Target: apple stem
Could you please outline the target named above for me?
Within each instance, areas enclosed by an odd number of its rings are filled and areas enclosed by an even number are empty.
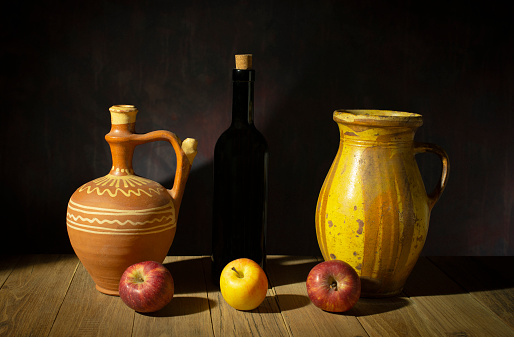
[[[138,270],[134,273],[133,277],[135,281],[135,283],[139,284],[144,283],[145,279],[145,278],[142,271]]]
[[[330,286],[333,290],[337,291],[338,290],[337,287],[337,282],[335,281],[333,281]]]
[[[243,278],[243,275],[239,272],[237,271],[235,267],[230,268],[235,272],[236,272],[236,273],[238,277],[239,278]]]

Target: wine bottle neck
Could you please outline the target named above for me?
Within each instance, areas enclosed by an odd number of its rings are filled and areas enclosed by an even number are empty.
[[[253,124],[254,114],[253,110],[254,106],[254,87],[255,71],[251,69],[248,70],[244,69],[233,69],[233,95],[232,118],[232,126],[241,126]]]

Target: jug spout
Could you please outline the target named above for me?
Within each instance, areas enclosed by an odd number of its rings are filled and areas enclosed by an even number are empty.
[[[196,139],[190,138],[186,138],[182,143],[181,147],[186,155],[190,163],[191,166],[197,153],[197,147],[198,143]]]
[[[177,167],[177,174],[175,177],[175,182],[173,188],[170,190],[168,190],[175,206],[177,217],[184,192],[186,183],[190,172],[193,161],[197,153],[197,147],[198,143],[196,139],[190,138],[186,138],[181,144],[181,150],[184,154],[184,158],[182,158],[181,162],[181,167]],[[177,179],[180,174],[181,178]]]

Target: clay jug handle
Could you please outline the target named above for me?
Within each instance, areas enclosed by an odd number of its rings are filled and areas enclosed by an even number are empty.
[[[157,141],[168,141],[173,147],[176,154],[177,162],[177,168],[175,174],[174,181],[172,189],[168,191],[174,201],[175,207],[177,214],[179,209],[182,198],[187,180],[194,158],[197,153],[197,141],[191,138],[187,138],[182,142],[173,132],[162,130],[158,130],[143,134],[134,134],[131,138],[137,145]]]
[[[442,168],[441,175],[439,183],[432,192],[428,194],[428,198],[429,208],[432,209],[440,197],[446,186],[449,174],[450,165],[448,156],[446,152],[440,147],[434,144],[427,143],[423,143],[415,142],[414,147],[414,152],[415,154],[427,152],[431,152],[436,154],[441,159],[442,163]]]

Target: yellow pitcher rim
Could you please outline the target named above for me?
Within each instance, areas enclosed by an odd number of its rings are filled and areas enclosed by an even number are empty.
[[[347,123],[367,125],[396,126],[421,126],[423,123],[422,115],[414,113],[390,110],[366,109],[339,109],[334,111],[333,116],[334,121],[338,122]]]

